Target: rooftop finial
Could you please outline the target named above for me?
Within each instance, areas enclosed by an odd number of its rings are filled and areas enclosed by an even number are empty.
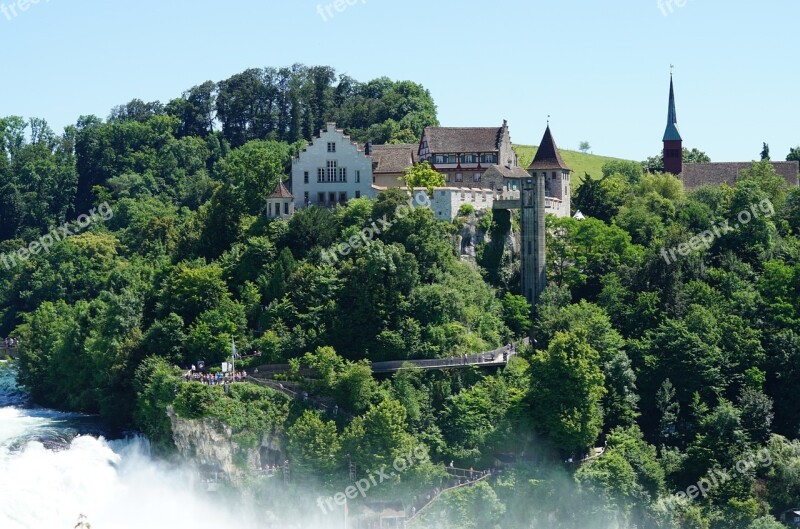
[[[548,114],[547,119],[547,125],[549,126],[551,115]]]
[[[672,77],[674,69],[674,65],[672,64],[670,64],[670,73],[671,77]]]

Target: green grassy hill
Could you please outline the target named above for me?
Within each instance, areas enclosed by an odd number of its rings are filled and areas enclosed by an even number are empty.
[[[594,179],[599,179],[602,175],[602,166],[606,163],[613,160],[619,160],[619,158],[615,158],[582,153],[582,152],[560,149],[561,154],[565,162],[573,171],[573,181],[576,185],[578,181],[582,182],[586,172]],[[519,165],[525,169],[532,161],[538,149],[537,146],[514,145],[514,149],[519,157]]]

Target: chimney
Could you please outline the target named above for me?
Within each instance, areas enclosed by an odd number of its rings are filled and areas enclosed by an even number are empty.
[[[365,155],[370,156],[372,155],[372,143],[369,139],[365,145],[364,152]]]

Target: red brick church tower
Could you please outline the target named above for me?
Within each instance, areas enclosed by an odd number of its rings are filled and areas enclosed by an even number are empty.
[[[683,171],[682,138],[678,129],[673,81],[671,74],[670,81],[669,106],[668,113],[668,121],[663,140],[664,146],[663,154],[664,160],[664,172],[680,175]]]

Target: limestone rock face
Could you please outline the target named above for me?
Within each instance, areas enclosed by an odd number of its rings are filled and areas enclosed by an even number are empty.
[[[243,473],[262,468],[266,464],[278,463],[281,456],[280,440],[276,436],[266,435],[260,440],[257,448],[246,448],[239,445],[234,439],[234,433],[228,426],[216,419],[185,419],[178,416],[172,407],[168,407],[167,413],[171,423],[173,438],[180,456],[197,464],[214,468],[225,474],[228,479],[235,481],[239,479]],[[262,462],[262,454],[269,460]]]

